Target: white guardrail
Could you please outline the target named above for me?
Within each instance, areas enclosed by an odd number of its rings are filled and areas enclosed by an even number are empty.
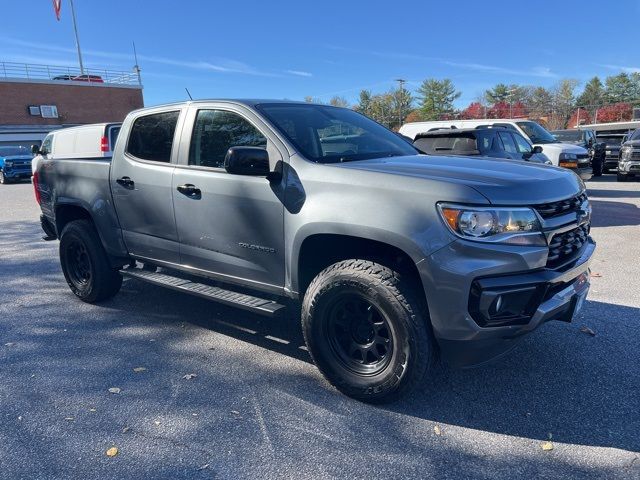
[[[83,75],[78,68],[60,66],[6,62],[0,62],[0,78],[9,79],[45,80],[64,81],[73,81],[86,83],[103,84],[140,85],[140,78],[138,74],[135,70],[130,72],[96,68],[85,68]]]

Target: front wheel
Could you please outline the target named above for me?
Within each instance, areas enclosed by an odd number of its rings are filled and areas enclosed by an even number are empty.
[[[87,220],[75,220],[67,224],[62,231],[59,250],[62,269],[67,283],[75,295],[85,302],[92,303],[107,299],[115,295],[120,289],[122,282],[122,277],[117,270],[111,267],[99,237],[92,223]]]
[[[418,384],[435,363],[436,349],[428,323],[428,316],[424,302],[420,301],[411,284],[399,273],[386,266],[370,261],[353,259],[339,262],[320,272],[307,289],[302,306],[302,327],[306,343],[313,360],[326,378],[340,391],[359,400],[375,403],[391,401],[405,394]]]
[[[2,170],[0,170],[0,184],[7,184],[9,183],[9,179],[7,178]]]

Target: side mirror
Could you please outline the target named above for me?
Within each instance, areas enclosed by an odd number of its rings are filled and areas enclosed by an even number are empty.
[[[36,145],[38,144],[34,144],[32,145],[31,146],[31,152],[34,156],[37,155],[41,154],[40,146]]]
[[[534,154],[538,154],[542,153],[543,150],[541,146],[538,145],[533,147],[531,153]]]
[[[267,152],[264,148],[256,147],[230,147],[225,157],[224,164],[226,171],[231,174],[255,176],[268,176],[270,172],[269,157]]]

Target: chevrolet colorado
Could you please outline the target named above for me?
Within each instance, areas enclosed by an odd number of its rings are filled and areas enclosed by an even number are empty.
[[[134,111],[126,116],[111,159],[39,159],[33,182],[47,239],[59,239],[60,264],[69,287],[82,301],[97,302],[114,296],[126,276],[272,317],[288,309],[301,313],[302,330],[311,356],[325,377],[343,393],[364,401],[383,402],[399,397],[427,377],[438,355],[455,367],[481,364],[510,350],[517,340],[549,320],[570,321],[586,297],[589,286],[589,264],[595,245],[589,235],[591,210],[583,182],[571,170],[510,160],[421,156],[407,141],[366,117],[348,109],[286,101],[214,100],[187,102]]]

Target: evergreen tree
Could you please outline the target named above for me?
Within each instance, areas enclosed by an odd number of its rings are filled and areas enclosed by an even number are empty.
[[[605,92],[603,85],[599,78],[595,76],[587,83],[581,95],[576,100],[577,105],[586,109],[592,114],[597,108],[603,104]]]
[[[417,90],[420,108],[422,115],[425,120],[435,120],[439,119],[441,115],[451,113],[454,109],[454,101],[461,96],[461,92],[457,91],[450,79],[439,80],[435,79],[426,79]]]

